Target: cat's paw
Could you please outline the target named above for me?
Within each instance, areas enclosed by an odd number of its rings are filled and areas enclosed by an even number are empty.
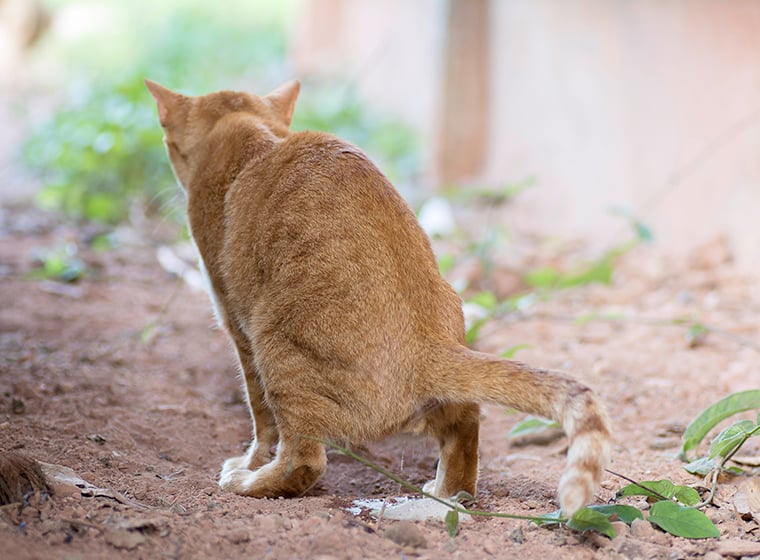
[[[248,495],[250,486],[256,477],[255,472],[241,468],[235,469],[231,468],[223,470],[220,476],[219,484],[222,489],[231,492],[242,495]],[[225,467],[228,465],[229,460],[225,462]]]
[[[435,495],[436,484],[436,480],[434,479],[425,483],[422,488],[423,491],[428,494]]]
[[[249,466],[250,458],[248,454],[243,455],[229,458],[224,461],[221,472],[222,477],[227,473],[231,471],[242,469],[248,469]]]

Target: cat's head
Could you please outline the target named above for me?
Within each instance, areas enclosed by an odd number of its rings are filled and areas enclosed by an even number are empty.
[[[225,91],[194,97],[186,96],[170,90],[146,78],[145,83],[156,101],[160,123],[165,133],[164,140],[174,173],[179,183],[187,190],[198,149],[204,149],[205,141],[217,126],[233,126],[238,118],[254,118],[258,128],[275,137],[284,137],[288,132],[300,86],[298,81],[293,80],[285,83],[266,96],[261,97],[241,92]]]

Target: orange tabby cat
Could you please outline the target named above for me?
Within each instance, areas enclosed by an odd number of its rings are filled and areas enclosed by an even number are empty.
[[[190,98],[145,80],[155,99],[173,171],[186,193],[189,222],[219,320],[232,338],[244,377],[256,437],[245,455],[228,459],[223,466],[219,485],[235,493],[259,497],[298,496],[313,486],[326,469],[325,439],[360,441],[406,430],[432,435],[441,445],[436,478],[425,487],[437,496],[449,497],[463,491],[475,494],[478,471],[479,403],[488,401],[560,421],[571,439],[566,470],[558,486],[562,510],[569,516],[590,500],[599,483],[610,445],[610,432],[603,408],[589,388],[564,375],[469,350],[464,343],[464,324],[460,298],[440,275],[428,241],[414,215],[389,182],[359,149],[329,134],[288,130],[300,85],[292,80],[264,97],[228,91]]]

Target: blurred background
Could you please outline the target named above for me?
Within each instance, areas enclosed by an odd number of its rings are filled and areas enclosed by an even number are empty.
[[[0,0],[0,200],[7,205],[26,199],[75,219],[115,224],[153,214],[179,213],[177,190],[163,151],[154,105],[142,82],[144,76],[189,95],[234,88],[264,94],[293,76],[303,81],[293,128],[328,130],[358,145],[372,156],[421,215],[431,234],[454,229],[458,204],[468,194],[498,202],[489,207],[490,224],[536,232],[548,239],[579,240],[591,255],[628,239],[633,225],[638,235],[677,255],[694,255],[718,243],[742,269],[760,272],[760,3],[755,0],[575,0],[224,0]]]

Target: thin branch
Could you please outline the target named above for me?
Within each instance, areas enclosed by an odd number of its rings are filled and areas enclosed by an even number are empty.
[[[626,476],[610,470],[611,469],[605,469],[605,471],[626,481],[636,486],[662,500],[671,501],[670,499],[655,491]]]
[[[337,452],[353,459],[413,492],[423,496],[441,504],[458,513],[479,516],[505,518],[525,520],[537,522],[542,522],[563,523],[569,521],[564,518],[552,518],[520,515],[469,509],[435,496],[426,492],[421,488],[411,483],[367,459],[353,452],[349,447],[339,445],[333,442],[310,438],[330,447]]]

